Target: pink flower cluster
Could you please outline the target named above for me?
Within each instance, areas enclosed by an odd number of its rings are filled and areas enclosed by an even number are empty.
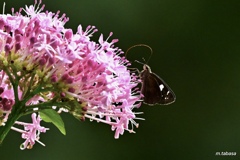
[[[115,139],[126,130],[133,132],[132,127],[129,129],[129,122],[137,126],[134,120],[136,117],[133,109],[140,106],[140,95],[137,86],[139,82],[139,78],[130,72],[127,68],[129,62],[123,57],[121,57],[122,51],[113,45],[119,40],[115,39],[109,42],[112,32],[105,41],[102,34],[99,38],[98,43],[91,40],[91,36],[98,30],[93,26],[88,26],[85,31],[80,24],[75,34],[73,31],[64,27],[64,25],[68,20],[63,13],[61,17],[59,13],[43,12],[44,6],[40,7],[41,2],[35,1],[35,4],[20,10],[9,15],[0,14],[0,66],[1,72],[0,87],[1,97],[0,109],[3,113],[7,113],[11,112],[11,108],[18,107],[17,102],[25,102],[26,108],[30,108],[41,103],[46,103],[51,100],[55,105],[49,107],[66,108],[69,113],[82,120],[86,118],[111,125],[113,130],[115,130]],[[8,107],[1,107],[4,103],[8,103]],[[36,109],[41,111],[41,106]],[[37,111],[32,108],[32,112]],[[24,11],[26,15],[21,14]]]

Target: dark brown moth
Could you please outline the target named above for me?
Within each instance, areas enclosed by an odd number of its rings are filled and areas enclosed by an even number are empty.
[[[174,93],[164,80],[157,75],[155,73],[151,72],[151,67],[146,64],[136,61],[137,62],[143,64],[143,69],[140,73],[140,77],[142,82],[141,91],[144,97],[143,98],[143,102],[149,105],[158,105],[156,104],[163,105],[167,105],[172,103],[175,102],[176,98],[175,94]],[[151,51],[151,55],[152,53],[152,49],[148,45],[142,44],[137,44],[139,45],[135,45],[129,48],[126,53],[127,54],[129,50],[135,47],[140,46],[148,47]]]
[[[142,81],[141,93],[144,95],[144,103],[148,104],[149,105],[157,105],[155,104],[163,105],[167,105],[172,103],[175,102],[176,98],[175,94],[174,93],[171,89],[164,81],[164,80],[159,77],[159,76],[152,72],[151,71],[150,67],[148,65],[144,64],[143,69],[140,74],[140,77]]]

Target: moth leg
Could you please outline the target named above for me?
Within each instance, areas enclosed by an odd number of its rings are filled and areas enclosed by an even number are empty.
[[[130,73],[134,72],[138,72],[136,73],[140,74],[140,71],[136,68],[127,68],[132,72]]]

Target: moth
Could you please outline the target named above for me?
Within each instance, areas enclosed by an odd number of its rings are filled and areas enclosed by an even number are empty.
[[[152,72],[151,73],[151,69],[147,64],[143,64],[143,69],[140,74],[140,77],[142,81],[141,92],[143,94],[144,98],[144,103],[148,104],[149,105],[154,105],[158,104],[163,105],[167,105],[172,103],[175,102],[176,98],[175,94],[174,93],[164,80],[159,77],[159,76]]]
[[[143,70],[141,71],[139,76],[140,76],[142,84],[141,88],[141,92],[143,95],[143,102],[151,106],[159,104],[160,105],[167,105],[172,103],[175,102],[176,98],[175,94],[174,93],[164,80],[154,73],[151,70],[150,65],[149,67],[146,63],[142,63],[136,60],[135,61],[141,64],[143,64]],[[143,44],[137,44],[139,45],[135,45],[129,48],[126,53],[127,54],[130,49],[134,47],[140,46],[144,46],[149,48],[151,50],[151,54],[152,54],[152,50],[150,46]]]

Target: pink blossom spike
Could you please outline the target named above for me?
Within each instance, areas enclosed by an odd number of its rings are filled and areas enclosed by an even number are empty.
[[[131,64],[126,58],[119,56],[124,53],[120,48],[115,47],[118,39],[111,39],[114,32],[110,32],[108,38],[101,33],[96,43],[90,38],[98,31],[96,27],[89,25],[85,29],[79,24],[76,33],[71,29],[65,27],[65,23],[69,20],[65,13],[47,11],[43,11],[45,6],[41,0],[35,0],[35,4],[31,5],[19,10],[19,12],[10,14],[0,14],[0,101],[0,128],[9,122],[13,122],[9,118],[17,111],[23,111],[23,114],[32,114],[32,124],[24,124],[24,132],[21,137],[26,140],[22,145],[22,149],[31,148],[35,143],[39,141],[39,133],[46,132],[46,128],[40,126],[41,118],[34,113],[46,109],[55,109],[59,114],[63,111],[72,115],[76,118],[83,121],[88,119],[97,121],[109,125],[115,133],[114,137],[117,138],[126,131],[134,133],[133,129],[139,125],[134,121],[139,119],[135,111],[141,104],[141,100],[142,96],[137,86],[141,81],[137,75],[131,73],[127,66]]]

